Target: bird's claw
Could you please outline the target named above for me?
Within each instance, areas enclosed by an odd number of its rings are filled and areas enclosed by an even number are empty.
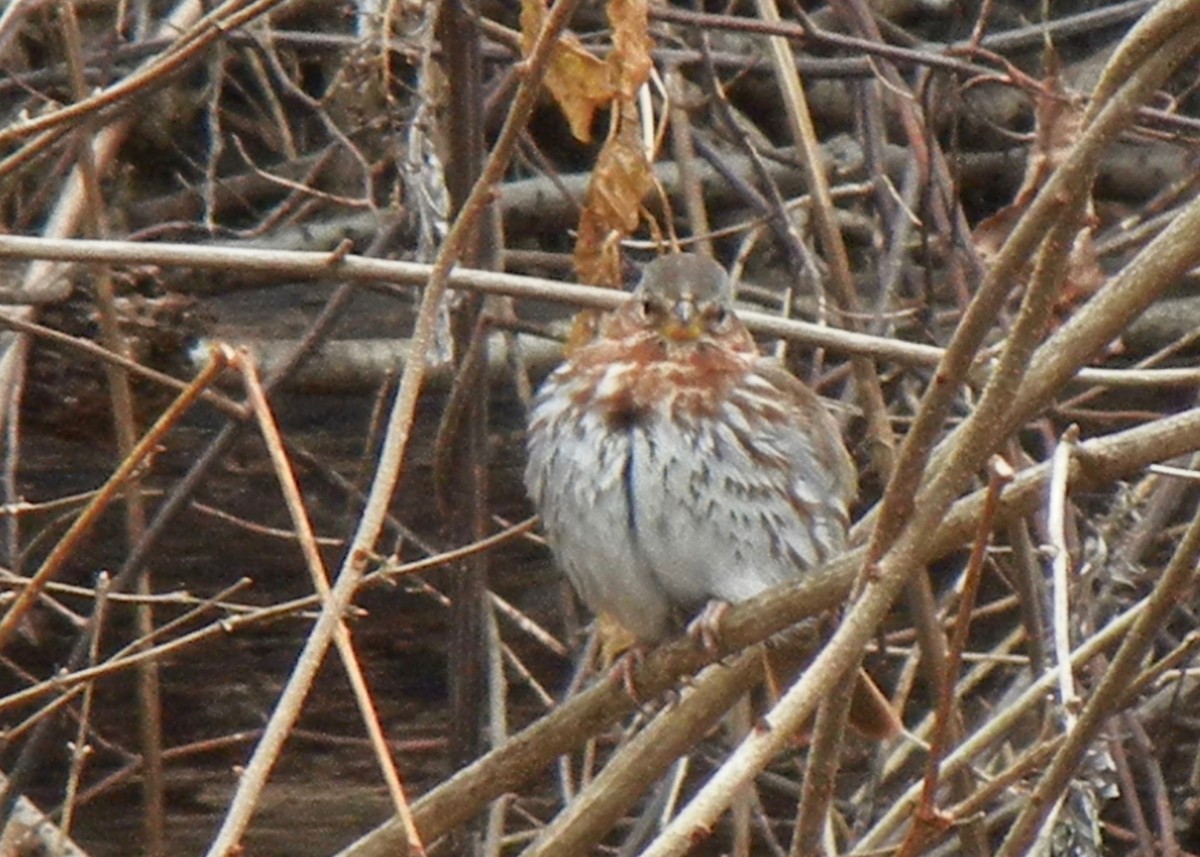
[[[613,663],[609,674],[612,681],[621,685],[629,697],[640,707],[644,704],[644,700],[634,681],[634,673],[643,663],[647,651],[644,646],[636,645],[623,652]]]
[[[731,606],[728,601],[718,600],[713,600],[708,602],[701,612],[687,627],[687,636],[701,645],[705,652],[711,657],[715,659],[719,656],[721,649],[720,625]]]

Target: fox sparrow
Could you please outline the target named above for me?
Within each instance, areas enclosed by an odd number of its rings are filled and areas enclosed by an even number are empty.
[[[651,261],[631,299],[601,321],[593,340],[575,349],[539,390],[531,416],[525,479],[557,559],[588,607],[609,616],[644,643],[660,640],[710,601],[737,603],[803,574],[843,548],[848,524],[848,505],[856,493],[856,474],[837,425],[814,392],[761,353],[731,308],[731,288],[724,269],[698,254],[672,254]]]

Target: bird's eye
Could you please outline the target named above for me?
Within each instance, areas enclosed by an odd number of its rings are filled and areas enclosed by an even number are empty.
[[[704,315],[710,328],[720,331],[727,327],[731,316],[730,311],[725,307],[719,304],[712,304],[705,308]]]
[[[643,319],[652,320],[661,316],[663,310],[660,302],[649,296],[640,298],[639,304],[640,312]]]

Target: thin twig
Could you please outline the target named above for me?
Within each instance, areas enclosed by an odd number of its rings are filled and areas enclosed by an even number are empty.
[[[1167,617],[1182,597],[1197,581],[1197,558],[1200,554],[1200,513],[1194,515],[1183,538],[1158,583],[1123,640],[1109,667],[1093,691],[1078,719],[1038,782],[996,853],[996,857],[1016,857],[1026,852],[1034,836],[1075,772],[1083,754],[1117,706]]]
[[[569,805],[546,828],[522,857],[572,857],[587,852],[638,799],[685,752],[707,734],[717,720],[761,677],[762,655],[754,649],[742,653],[730,666],[715,665],[708,670],[708,681],[702,674],[692,689],[684,692],[679,704],[661,713],[622,749]]]
[[[234,366],[242,374],[249,401],[268,451],[311,578],[324,607],[328,609],[330,590],[327,573],[301,493],[256,369],[244,351],[235,355]],[[397,813],[404,821],[409,834],[408,845],[420,857],[426,852],[411,819],[408,802],[399,774],[391,757],[377,711],[347,628],[340,615],[334,633],[334,641],[348,678],[366,730]]]
[[[0,619],[0,650],[4,649],[21,619],[43,587],[60,569],[73,552],[79,542],[93,527],[103,511],[150,454],[156,451],[162,438],[199,397],[200,392],[210,384],[223,369],[228,359],[228,353],[222,350],[214,350],[209,365],[163,413],[153,426],[143,435],[136,446],[93,497],[18,595],[16,599]]]
[[[71,761],[63,805],[62,818],[56,850],[61,853],[72,824],[79,784],[85,762],[92,752],[87,740],[95,694],[95,682],[89,682],[85,687],[75,739],[70,745]],[[107,603],[106,596],[109,585],[109,577],[104,571],[97,576],[96,595],[93,612],[89,622],[90,633],[89,664],[94,665],[98,658],[101,633],[107,618],[105,611]]]
[[[50,259],[86,263],[177,265],[248,272],[266,272],[281,277],[304,277],[361,282],[380,281],[422,286],[429,282],[433,266],[351,255],[332,261],[328,253],[182,244],[54,239],[0,235],[0,258]],[[915,366],[935,367],[944,356],[943,348],[837,329],[752,311],[740,311],[739,316],[754,333],[784,337],[803,344]],[[611,310],[627,298],[613,289],[574,285],[553,280],[458,268],[449,275],[449,287]],[[1200,369],[1126,370],[1077,368],[1072,374],[1082,382],[1121,387],[1168,386],[1195,386],[1200,379]],[[1175,281],[1170,272],[1189,265],[1179,259],[1178,235],[1192,226],[1191,218],[1164,232],[1163,242],[1147,246],[1146,251],[1173,250],[1155,274],[1162,288]],[[1060,386],[1061,360],[1051,367]],[[1093,313],[1088,313],[1089,324],[1096,322]]]
[[[951,739],[958,731],[961,715],[955,696],[958,689],[958,680],[987,549],[1003,489],[1014,477],[1012,469],[1003,458],[995,455],[989,464],[989,478],[986,497],[964,576],[958,612],[945,663],[945,674],[941,676],[921,799],[907,838],[898,853],[906,856],[919,854],[948,819],[938,815],[936,800],[941,763],[949,748]]]
[[[258,794],[269,774],[343,613],[361,580],[368,551],[372,548],[382,528],[392,494],[400,475],[425,368],[425,360],[412,360],[405,367],[389,420],[378,467],[358,527],[332,590],[273,711],[264,734],[243,773],[230,808],[208,852],[208,857],[225,857],[236,848],[250,817],[252,805],[240,796]],[[526,72],[505,123],[480,176],[441,247],[419,309],[413,337],[415,354],[424,354],[432,342],[438,307],[448,284],[449,275],[489,195],[502,176],[522,128],[534,106],[553,46],[579,0],[559,0],[547,15],[526,65]]]
[[[1078,427],[1070,426],[1062,435],[1052,458],[1052,472],[1048,494],[1049,498],[1047,524],[1051,539],[1052,597],[1052,635],[1058,680],[1058,691],[1064,727],[1069,731],[1075,725],[1075,713],[1079,700],[1069,659],[1071,648],[1071,621],[1070,600],[1072,585],[1070,577],[1071,556],[1066,537],[1067,482],[1072,452],[1078,441]]]

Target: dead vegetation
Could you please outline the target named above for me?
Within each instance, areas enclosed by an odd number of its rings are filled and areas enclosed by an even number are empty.
[[[1195,74],[1200,5],[1193,0],[1053,4],[920,0],[648,5],[636,0],[346,4],[237,0],[217,4],[16,0],[0,11],[1,397],[5,444],[2,652],[6,853],[322,853],[653,854],[1200,854],[1195,593],[1200,535],[1193,457],[1200,448],[1193,269],[1200,260]],[[836,402],[863,475],[853,549],[818,575],[729,612],[719,665],[686,640],[658,649],[635,668],[642,706],[597,673],[595,649],[537,538],[520,490],[522,408],[565,337],[585,335],[594,316],[565,308],[610,309],[635,263],[674,242],[712,254],[732,269],[749,326]],[[805,619],[823,642],[794,686],[748,715],[738,703],[760,679],[758,643]],[[843,684],[865,657],[911,733],[879,746],[844,733]]]

